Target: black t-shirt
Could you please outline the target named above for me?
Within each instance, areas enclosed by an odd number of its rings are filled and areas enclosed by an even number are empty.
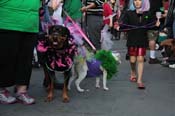
[[[128,32],[127,47],[147,47],[148,45],[147,29],[143,27],[143,26],[147,25],[153,21],[153,19],[151,19],[150,12],[143,12],[143,14],[141,15],[139,15],[135,12],[137,11],[126,11],[126,13],[123,19],[123,24],[128,25],[130,25],[140,27],[140,28],[129,30]],[[125,26],[125,28],[129,28],[127,27]],[[122,26],[121,27],[122,29]]]

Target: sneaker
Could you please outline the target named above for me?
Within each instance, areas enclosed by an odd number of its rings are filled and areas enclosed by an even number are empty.
[[[170,64],[166,61],[162,61],[161,64],[161,65],[165,67],[169,67]]]
[[[31,97],[25,92],[26,93],[16,93],[16,97],[19,102],[23,104],[30,105],[35,103],[35,99]]]
[[[15,97],[11,96],[9,91],[5,89],[3,90],[1,90],[0,93],[0,103],[3,104],[12,104],[16,102],[17,101]]]
[[[150,58],[149,60],[149,64],[160,64],[162,62],[156,58],[152,59],[154,58]]]
[[[175,64],[171,64],[170,63],[169,68],[175,68]]]

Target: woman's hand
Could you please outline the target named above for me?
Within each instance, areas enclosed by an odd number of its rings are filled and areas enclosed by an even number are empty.
[[[157,19],[156,24],[157,27],[161,26],[160,25],[160,21],[161,20]]]

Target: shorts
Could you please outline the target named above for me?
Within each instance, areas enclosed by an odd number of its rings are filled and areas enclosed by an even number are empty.
[[[148,30],[147,35],[148,35],[148,39],[149,41],[152,40],[156,41],[158,37],[158,31],[156,30]]]
[[[128,51],[129,56],[145,56],[146,54],[146,48],[140,47],[130,47],[129,46]]]

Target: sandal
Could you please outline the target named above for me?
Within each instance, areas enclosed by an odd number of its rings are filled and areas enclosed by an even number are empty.
[[[136,82],[137,80],[136,76],[131,76],[129,80],[132,82]]]
[[[145,89],[145,87],[143,83],[137,83],[138,85],[138,89]]]

